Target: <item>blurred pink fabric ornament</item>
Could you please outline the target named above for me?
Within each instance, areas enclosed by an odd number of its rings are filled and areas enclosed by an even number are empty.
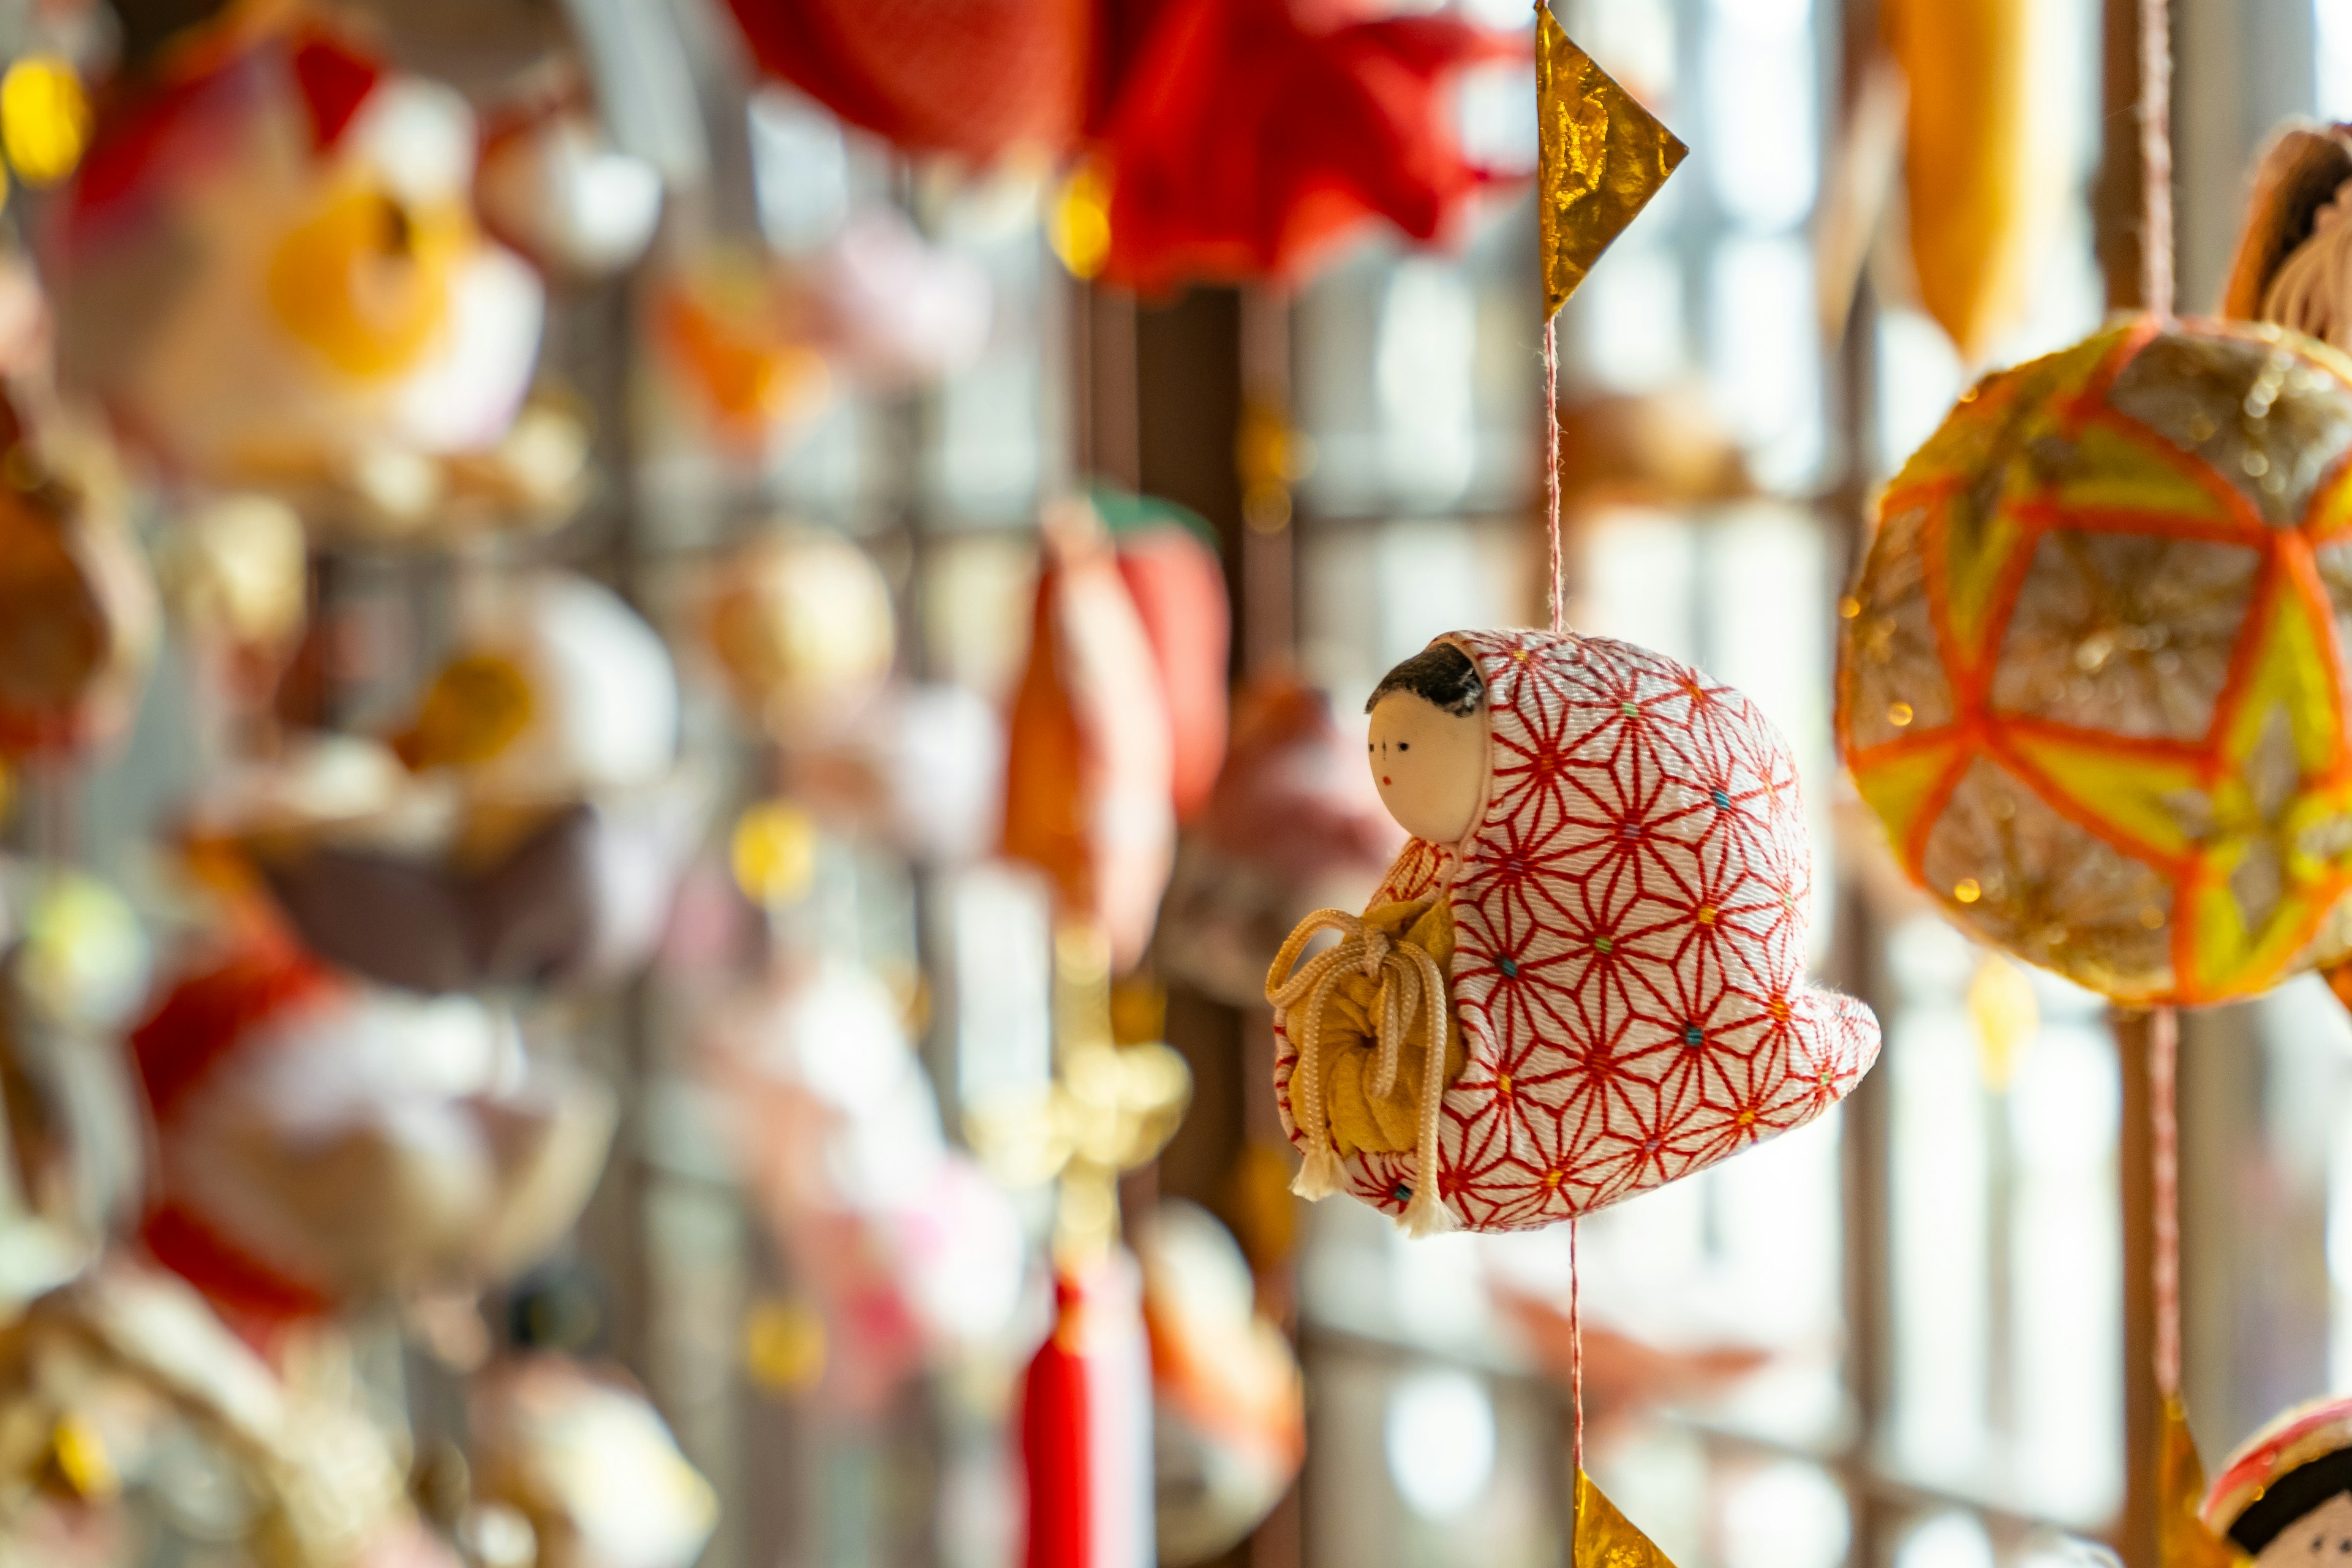
[[[818,1302],[827,1331],[822,1388],[845,1409],[879,1411],[909,1374],[1004,1332],[1016,1306],[1026,1264],[1020,1226],[1007,1198],[944,1141],[930,1085],[907,1040],[898,1002],[873,975],[844,961],[792,956],[765,986],[718,1012],[704,1030],[698,1055],[704,1079],[718,1093],[745,1183],[801,1283]]]
[[[986,346],[992,318],[992,292],[987,275],[976,262],[923,237],[896,207],[862,208],[797,274],[816,341],[845,374],[876,390],[898,390],[936,383],[971,366]]]

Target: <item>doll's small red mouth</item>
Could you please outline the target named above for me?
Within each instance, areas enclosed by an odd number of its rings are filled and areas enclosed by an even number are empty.
[[[1392,786],[1392,779],[1385,774],[1381,779],[1381,783],[1384,787]]]

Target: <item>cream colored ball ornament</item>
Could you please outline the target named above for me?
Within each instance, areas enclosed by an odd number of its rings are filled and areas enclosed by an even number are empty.
[[[726,563],[705,614],[704,636],[731,693],[747,717],[786,743],[833,738],[860,714],[881,689],[896,655],[896,624],[888,585],[868,554],[845,537],[814,529],[787,526],[761,535],[740,548]]]

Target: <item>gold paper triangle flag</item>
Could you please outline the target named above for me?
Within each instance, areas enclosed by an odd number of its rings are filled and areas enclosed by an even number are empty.
[[[2216,1536],[2204,1523],[2199,1512],[2206,1485],[2202,1468],[2178,1394],[2164,1398],[2157,1467],[2157,1558],[2158,1568],[2246,1568],[2251,1560],[2231,1542]]]
[[[1625,1518],[1580,1468],[1578,1475],[1571,1568],[1675,1568],[1670,1559],[1637,1528]]]
[[[1547,319],[1556,313],[1583,280],[1596,260],[1655,195],[1687,153],[1687,148],[1570,39],[1547,5],[1538,10],[1537,71],[1539,126],[1538,210]]]

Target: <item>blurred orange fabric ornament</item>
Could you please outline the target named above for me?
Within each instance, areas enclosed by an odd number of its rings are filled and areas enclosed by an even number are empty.
[[[706,414],[717,420],[719,434],[737,446],[756,448],[823,406],[830,393],[830,377],[821,354],[796,333],[779,289],[756,262],[725,257],[687,268],[656,289],[653,328],[669,363]]]

